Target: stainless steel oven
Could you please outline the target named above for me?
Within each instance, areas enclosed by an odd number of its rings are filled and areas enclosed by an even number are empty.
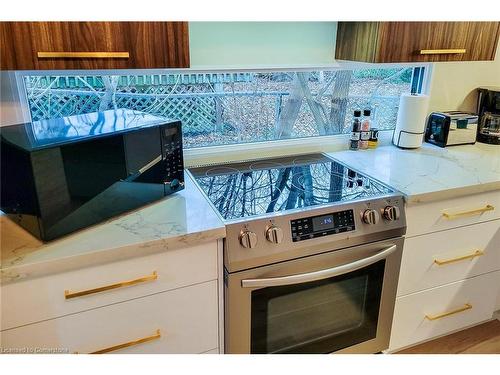
[[[403,244],[403,237],[319,254],[233,273],[226,273],[225,305],[226,353],[367,353],[380,351],[388,347]]]
[[[225,295],[225,353],[324,353],[341,352],[374,353],[388,348],[406,222],[403,196],[386,185],[347,166],[323,154],[311,154],[198,167],[189,171],[226,224],[226,237],[224,241]]]

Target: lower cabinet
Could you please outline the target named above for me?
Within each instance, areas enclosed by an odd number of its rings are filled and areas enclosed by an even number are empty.
[[[490,319],[493,313],[500,280],[500,271],[495,271],[465,280],[426,290],[397,298],[392,329],[389,351],[393,351],[455,331]]]
[[[390,342],[388,351],[392,352],[466,328],[491,319],[495,310],[500,310],[500,195],[498,191],[490,192],[432,202],[411,204],[406,208],[407,231],[404,245]]]
[[[214,280],[106,306],[12,329],[1,332],[1,346],[4,352],[53,353],[175,353],[193,353],[218,352],[219,343],[218,310],[218,281]]]
[[[428,234],[412,237],[405,240],[398,287],[398,297],[438,286],[462,280],[493,271],[500,270],[500,219]]]
[[[209,281],[218,279],[218,244],[214,241],[183,248],[171,249],[146,256],[141,256],[45,276],[12,282],[1,286],[2,305],[0,307],[1,330],[5,330],[60,317],[121,302]]]

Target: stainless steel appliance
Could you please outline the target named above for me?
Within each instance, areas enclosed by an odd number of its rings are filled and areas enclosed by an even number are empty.
[[[4,127],[0,128],[1,142],[1,209],[13,220],[40,239],[51,240],[151,202],[182,189],[184,184],[181,123],[141,112],[123,109],[119,109]]]
[[[476,142],[476,136],[478,128],[478,116],[473,114],[459,111],[448,111],[446,112],[434,112],[429,115],[425,135],[424,137],[426,142],[434,144],[438,146],[443,147],[454,145],[473,144]]]
[[[225,222],[227,235],[224,244],[225,288],[225,353],[320,353],[343,352],[370,353],[388,348],[403,242],[406,226],[403,197],[392,189],[323,154],[315,154],[194,168],[189,171]]]
[[[500,145],[500,88],[488,87],[478,89],[478,97],[477,112],[480,116],[479,125],[477,136],[477,141],[484,143]]]

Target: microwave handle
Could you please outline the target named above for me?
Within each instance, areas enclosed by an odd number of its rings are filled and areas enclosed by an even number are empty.
[[[386,258],[398,248],[395,244],[371,256],[350,263],[335,267],[303,274],[272,278],[250,279],[242,280],[241,284],[243,288],[260,288],[276,286],[292,285],[314,281],[328,278],[352,272],[370,265]]]

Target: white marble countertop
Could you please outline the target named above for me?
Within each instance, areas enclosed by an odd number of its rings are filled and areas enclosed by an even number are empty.
[[[184,190],[167,197],[160,201],[103,223],[47,243],[43,243],[14,223],[1,212],[0,221],[1,281],[6,282],[29,277],[33,277],[113,261],[164,251],[174,248],[185,247],[225,237],[225,225],[186,173],[186,185]]]
[[[186,188],[182,191],[143,208],[54,241],[43,243],[0,214],[0,242],[1,248],[0,281],[6,282],[79,268],[168,250],[174,248],[185,247],[225,237],[225,227],[222,221],[186,173]],[[404,194],[409,203],[430,201],[500,189],[500,147],[478,143],[474,145],[456,146],[443,149],[426,143],[416,150],[403,150],[393,146],[383,146],[373,150],[343,151],[328,153],[333,157],[391,186]]]
[[[443,199],[500,189],[500,146],[481,144],[454,146],[443,148],[425,143],[421,148],[410,150],[404,150],[391,145],[381,147],[371,150],[344,151],[328,153],[334,158],[393,187],[405,195],[409,204]]]

